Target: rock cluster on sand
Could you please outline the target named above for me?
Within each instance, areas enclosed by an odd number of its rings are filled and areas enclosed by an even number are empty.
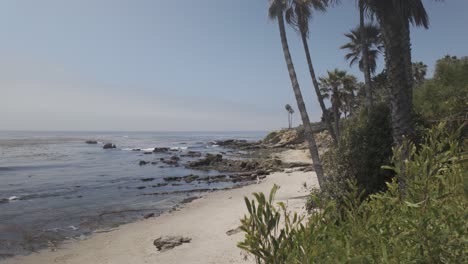
[[[181,245],[185,243],[189,243],[191,242],[191,238],[184,237],[180,236],[167,236],[165,237],[160,237],[154,240],[153,244],[158,250],[159,251],[163,252],[165,251]]]

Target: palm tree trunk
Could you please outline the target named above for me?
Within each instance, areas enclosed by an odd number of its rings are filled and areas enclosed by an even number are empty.
[[[321,162],[319,157],[318,150],[312,131],[309,118],[306,109],[301,92],[292,60],[289,50],[284,22],[283,13],[277,15],[277,17],[283,51],[291,81],[293,90],[295,95],[298,107],[302,120],[304,128],[305,136],[308,143],[309,149],[313,163],[314,168],[317,176],[320,187],[323,187],[324,181],[324,176]]]
[[[373,103],[372,90],[371,73],[369,65],[369,50],[365,27],[364,14],[364,9],[363,0],[360,0],[359,4],[360,6],[360,31],[362,43],[362,58],[364,71],[365,83],[366,109],[367,107],[368,112],[372,111]]]
[[[411,63],[411,54],[409,28],[409,23],[402,18],[384,14],[384,11],[377,14],[381,23],[383,36],[385,47],[385,59],[388,77],[388,84],[390,91],[391,104],[392,128],[393,138],[395,146],[401,146],[405,137],[413,137],[413,133],[414,129],[413,125],[412,88]],[[402,167],[398,180],[401,194],[404,195],[406,187],[405,167]],[[409,149],[403,149],[402,153],[403,159],[409,158]]]
[[[340,120],[338,98],[337,99],[338,93],[338,92],[336,88],[334,86],[333,90],[333,94],[332,97],[335,97],[332,103],[332,107],[334,116],[334,120],[335,130],[338,137],[340,137],[340,133],[339,122]]]
[[[315,73],[311,58],[307,39],[305,34],[301,34],[303,45],[305,52],[310,73],[314,89],[315,89],[316,95],[320,105],[324,119],[330,134],[335,144],[339,143],[338,142],[338,139],[331,123],[331,119],[329,115],[329,111],[327,111],[322,94],[321,94],[318,82]]]

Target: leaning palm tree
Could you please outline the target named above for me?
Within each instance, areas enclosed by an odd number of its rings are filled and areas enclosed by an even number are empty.
[[[309,27],[309,22],[313,14],[313,11],[324,12],[326,9],[330,0],[289,0],[290,2],[285,14],[287,23],[292,26],[292,28],[300,34],[304,49],[313,86],[322,111],[322,115],[327,126],[330,134],[334,142],[337,143],[338,141],[336,133],[333,129],[328,112],[324,103],[324,98],[320,92],[320,88],[315,73],[308,45]]]
[[[294,110],[292,108],[288,103],[287,105],[286,103],[285,108],[288,113],[288,126],[290,130],[292,127],[292,115],[294,114]]]
[[[365,42],[362,39],[361,30],[360,26],[353,29],[348,33],[344,34],[349,40],[349,42],[339,48],[345,49],[349,52],[345,55],[345,59],[349,61],[350,66],[358,64],[360,70],[364,73],[365,70],[369,71],[370,75],[374,75],[376,70],[377,62],[378,55],[382,52],[384,47],[381,42],[380,34],[380,30],[378,26],[374,24],[366,24],[364,30],[366,31],[368,55],[368,66],[367,70],[364,66],[363,46]]]
[[[269,17],[274,20],[277,20],[279,29],[281,42],[285,60],[288,70],[298,107],[302,120],[304,129],[305,137],[307,141],[314,167],[318,180],[320,186],[323,186],[324,180],[322,165],[319,157],[318,150],[312,131],[310,122],[300,88],[290,53],[287,39],[284,21],[284,14],[287,5],[285,0],[270,0],[269,13]]]
[[[362,0],[364,8],[377,18],[380,24],[385,50],[385,61],[387,72],[387,82],[391,97],[391,105],[392,129],[394,143],[398,146],[402,145],[405,136],[412,137],[414,132],[412,96],[413,80],[411,57],[410,23],[411,24],[428,28],[429,19],[423,4],[423,0]],[[400,189],[404,195],[406,187],[405,170],[404,164],[400,169],[399,177],[398,179]],[[403,150],[403,159],[407,158],[409,154],[409,149]]]

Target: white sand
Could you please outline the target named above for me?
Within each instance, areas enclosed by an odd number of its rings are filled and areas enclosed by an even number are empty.
[[[56,263],[79,264],[93,264],[116,263],[129,264],[152,263],[165,264],[198,263],[203,264],[214,263],[218,264],[229,263],[255,263],[252,259],[244,260],[245,255],[235,245],[244,238],[242,232],[228,236],[226,232],[239,227],[239,220],[246,212],[243,198],[254,192],[261,192],[268,193],[274,183],[281,186],[275,200],[286,202],[289,209],[304,213],[305,198],[301,198],[310,192],[304,188],[304,181],[308,187],[317,186],[316,175],[312,172],[294,172],[290,173],[275,173],[269,176],[259,184],[250,185],[242,188],[212,193],[208,194],[204,197],[186,205],[182,210],[165,214],[159,217],[120,226],[117,230],[106,233],[99,233],[86,240],[69,242],[56,251],[46,250],[26,256],[20,256],[3,261],[2,264],[47,264]],[[191,242],[164,252],[158,252],[153,243],[154,239],[166,235],[178,235],[192,238]],[[297,162],[306,160],[305,152],[300,153],[289,151],[288,155],[281,155],[291,160],[292,155]]]

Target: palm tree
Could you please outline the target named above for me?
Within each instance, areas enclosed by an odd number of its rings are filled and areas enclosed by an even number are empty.
[[[322,111],[322,115],[327,126],[330,134],[334,142],[337,143],[338,141],[336,133],[333,129],[328,112],[324,103],[324,99],[320,91],[319,85],[316,77],[308,45],[309,27],[309,22],[312,16],[314,10],[321,12],[325,11],[330,0],[290,0],[290,4],[286,11],[286,20],[289,25],[300,34],[304,49],[313,86]]]
[[[348,50],[348,52],[345,56],[345,59],[350,61],[350,66],[358,64],[360,70],[364,73],[367,69],[371,75],[374,75],[376,70],[378,56],[382,51],[384,47],[381,43],[380,30],[378,26],[374,24],[366,24],[364,29],[366,33],[368,49],[368,69],[364,68],[364,63],[363,48],[364,42],[361,36],[361,30],[360,26],[353,29],[348,33],[344,34],[349,40],[349,42],[339,48]]]
[[[413,79],[415,83],[419,84],[420,83],[424,80],[427,73],[427,65],[422,62],[412,63],[413,77]]]
[[[421,26],[428,28],[429,19],[423,4],[422,0],[362,0],[364,9],[368,11],[377,18],[380,24],[385,50],[385,61],[387,72],[388,87],[391,95],[391,103],[392,129],[394,143],[398,146],[402,145],[405,136],[412,137],[414,131],[412,97],[413,79],[411,57],[410,23],[417,26]],[[398,181],[401,192],[404,195],[406,187],[405,169],[404,164],[400,170]],[[402,150],[404,160],[409,156],[409,150]]]
[[[274,20],[277,20],[279,29],[281,42],[285,60],[287,66],[293,89],[302,120],[304,129],[305,137],[307,141],[314,167],[318,180],[320,186],[323,186],[324,180],[322,165],[319,157],[318,150],[312,131],[310,122],[303,99],[290,53],[286,33],[284,21],[284,12],[286,9],[286,0],[270,0],[269,13],[269,17]]]
[[[363,43],[362,47],[362,58],[363,58],[362,62],[364,70],[365,84],[366,105],[369,112],[371,111],[373,106],[372,87],[369,59],[370,54],[369,53],[369,48],[367,32],[365,28],[365,21],[364,17],[365,9],[365,0],[359,0],[360,22],[360,37]]]
[[[333,71],[328,71],[328,75],[325,79],[324,77],[320,78],[321,86],[321,91],[324,95],[324,97],[329,98],[331,102],[334,122],[334,129],[337,135],[338,139],[340,138],[340,129],[339,125],[340,117],[340,109],[342,106],[343,101],[343,97],[344,81],[347,75],[345,70],[343,71],[336,69]]]
[[[411,56],[410,23],[427,28],[429,21],[422,0],[362,0],[364,8],[376,16],[380,24],[382,36],[385,48],[385,61],[387,72],[388,87],[391,93],[393,135],[394,143],[398,145],[402,144],[404,136],[413,136],[413,131],[412,90],[413,80]]]
[[[358,82],[356,77],[352,75],[347,74],[343,79],[342,102],[343,100],[342,110],[344,114],[345,118],[347,118],[347,114],[349,113],[351,115],[356,106],[355,93],[358,89]]]
[[[294,114],[294,110],[292,108],[288,103],[287,105],[286,103],[285,108],[288,113],[288,126],[290,130],[292,126],[292,115]]]

